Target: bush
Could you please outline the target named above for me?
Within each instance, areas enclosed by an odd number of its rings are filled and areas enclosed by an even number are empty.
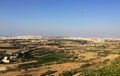
[[[64,72],[59,74],[59,76],[72,76],[73,74],[69,71],[64,71]]]
[[[92,64],[87,63],[85,64],[84,64],[80,67],[82,68],[86,68],[90,66]]]
[[[46,72],[41,74],[40,76],[45,76],[50,75],[56,72],[57,71],[49,70]]]
[[[30,74],[24,74],[24,76],[33,76]]]
[[[78,69],[73,69],[69,71],[63,71],[63,72],[58,75],[60,76],[72,76],[78,72]]]

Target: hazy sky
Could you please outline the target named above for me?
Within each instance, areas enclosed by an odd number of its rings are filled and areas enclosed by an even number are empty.
[[[96,37],[120,37],[120,0],[0,0],[0,36],[13,35],[34,35],[53,36],[69,36]]]

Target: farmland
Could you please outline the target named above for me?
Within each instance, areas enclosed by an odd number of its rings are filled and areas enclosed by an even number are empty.
[[[1,64],[0,65],[0,69],[3,68],[5,69],[1,70],[0,71],[0,76],[24,76],[111,76],[117,76],[119,75],[120,65],[120,42],[118,41],[111,41],[97,42],[85,40],[81,40],[65,39],[42,39],[44,40],[36,39],[7,39],[3,40],[0,40],[0,59]],[[5,63],[3,60],[5,56],[6,58],[7,56],[9,63]]]

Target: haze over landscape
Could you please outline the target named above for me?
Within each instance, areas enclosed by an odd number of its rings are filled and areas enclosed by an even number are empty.
[[[52,36],[70,36],[89,37],[120,37],[120,29],[119,31],[120,25],[120,1],[118,0],[1,0],[0,3],[0,36],[8,36],[27,35],[33,35]]]

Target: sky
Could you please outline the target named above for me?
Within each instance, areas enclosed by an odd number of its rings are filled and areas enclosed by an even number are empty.
[[[120,37],[120,0],[0,0],[0,36],[28,35],[33,35],[52,36],[69,36],[88,37]]]

